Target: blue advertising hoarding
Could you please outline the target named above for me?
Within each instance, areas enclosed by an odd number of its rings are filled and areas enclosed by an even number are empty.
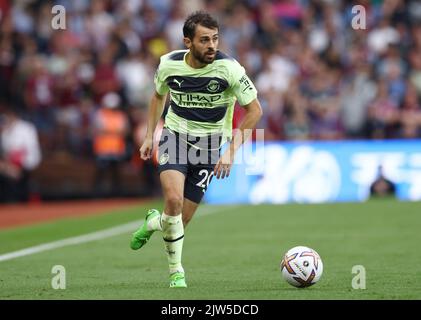
[[[300,143],[284,142],[249,143],[239,150],[236,156],[235,164],[228,179],[213,179],[205,196],[204,200],[208,203],[214,204],[249,203],[253,204],[264,203],[291,203],[359,202],[368,199],[370,185],[376,178],[379,165],[382,165],[385,177],[397,184],[397,197],[402,200],[421,200],[421,140],[388,140],[386,141],[343,141],[321,142],[304,142]]]

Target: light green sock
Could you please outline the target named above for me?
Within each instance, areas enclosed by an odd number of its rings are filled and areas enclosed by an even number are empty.
[[[177,272],[184,272],[181,262],[182,251],[184,236],[184,229],[182,219],[182,215],[180,214],[176,216],[170,216],[162,213],[161,219],[163,236],[169,265],[169,270],[170,274]]]
[[[147,230],[150,231],[162,231],[161,216],[162,215],[157,215],[149,220],[147,224]]]

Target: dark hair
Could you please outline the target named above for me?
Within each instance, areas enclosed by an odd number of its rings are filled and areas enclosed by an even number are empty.
[[[201,25],[207,28],[214,29],[219,29],[219,25],[217,21],[209,14],[203,11],[196,11],[188,16],[184,24],[183,29],[183,33],[184,37],[186,37],[190,39],[193,39],[195,34],[196,28],[197,25]]]

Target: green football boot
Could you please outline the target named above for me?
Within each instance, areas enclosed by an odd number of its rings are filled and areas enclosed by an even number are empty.
[[[132,234],[132,236],[130,244],[131,249],[136,250],[140,249],[142,247],[147,243],[154,232],[155,231],[149,231],[147,230],[147,226],[148,220],[160,214],[158,210],[154,209],[150,209],[147,213],[143,224],[137,231]]]
[[[176,272],[170,275],[170,288],[186,288],[187,286],[185,279],[185,276],[183,272]]]

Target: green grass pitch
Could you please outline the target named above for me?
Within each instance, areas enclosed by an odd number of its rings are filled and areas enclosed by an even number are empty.
[[[129,247],[130,232],[101,240],[61,248],[0,262],[0,299],[210,299],[421,299],[421,203],[408,203],[386,200],[358,204],[286,205],[203,206],[186,230],[183,254],[183,260],[189,289],[169,289],[167,263],[160,234],[154,234],[147,246],[138,251],[131,251]],[[0,231],[0,255],[32,246],[109,228],[143,218],[146,207],[138,207],[91,217],[65,219],[50,223]],[[290,286],[281,277],[279,266],[280,260],[285,252],[296,245],[306,245],[318,251],[324,263],[324,273],[319,283],[309,288],[299,289]],[[63,265],[66,271],[66,290],[54,290],[51,285],[52,276],[51,270],[54,265]],[[366,272],[366,289],[354,290],[351,285],[354,275],[351,270],[354,265],[364,265]],[[147,206],[162,209],[162,203],[157,202]]]

